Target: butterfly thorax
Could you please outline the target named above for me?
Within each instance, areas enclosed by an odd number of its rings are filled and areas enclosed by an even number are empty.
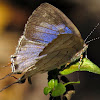
[[[87,50],[88,46],[88,45],[84,43],[83,48],[78,52],[71,58],[70,63],[75,61],[80,58],[83,53]]]

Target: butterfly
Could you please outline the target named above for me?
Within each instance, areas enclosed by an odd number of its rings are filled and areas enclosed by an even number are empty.
[[[26,25],[25,24],[25,29],[23,33],[23,34],[19,40],[18,45],[16,49],[16,51],[14,55],[11,55],[11,62],[12,72],[15,73],[25,73],[23,79],[26,78],[33,76],[35,74],[40,72],[41,73],[52,70],[61,66],[62,65],[73,62],[74,61],[79,58],[83,52],[85,52],[88,47],[88,45],[84,43],[84,41],[82,38],[80,33],[73,23],[58,9],[50,4],[46,3],[43,3],[35,10],[29,18]]]
[[[22,82],[23,79],[23,82],[26,78],[30,78],[31,77],[37,73],[42,73],[58,68],[63,65],[69,63],[74,62],[75,60],[80,58],[83,53],[87,50],[88,46],[84,41],[82,38],[80,33],[73,23],[72,23],[68,17],[64,15],[64,13],[60,11],[60,10],[48,3],[42,3],[32,14],[29,18],[25,27],[23,34],[20,39],[19,38],[17,49],[16,47],[16,52],[12,55],[11,56],[11,63],[12,73],[24,73],[24,74],[20,79],[19,77],[18,82]]]

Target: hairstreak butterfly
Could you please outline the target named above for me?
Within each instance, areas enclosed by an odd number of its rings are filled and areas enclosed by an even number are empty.
[[[79,31],[78,30],[74,25],[60,10],[53,6],[47,3],[43,3],[37,8],[36,9],[29,18],[26,25],[25,24],[25,29],[23,34],[19,40],[18,45],[16,49],[16,52],[12,55],[11,56],[11,62],[12,72],[13,74],[18,73],[24,73],[24,74],[21,78],[20,77],[16,83],[25,82],[23,81],[27,78],[30,80],[29,76],[30,77],[37,73],[41,73],[52,70],[61,66],[62,65],[73,62],[77,59],[81,57],[81,53],[82,55],[86,50],[88,47],[89,46],[85,43],[84,42]]]

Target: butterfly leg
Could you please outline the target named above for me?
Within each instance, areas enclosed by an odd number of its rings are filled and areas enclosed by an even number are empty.
[[[60,70],[64,70],[70,63],[68,63]]]
[[[68,62],[65,66],[65,68],[71,63]]]
[[[80,71],[80,67],[82,64],[83,55],[81,55],[78,68]]]
[[[87,49],[85,52],[85,58],[89,58],[87,56]]]

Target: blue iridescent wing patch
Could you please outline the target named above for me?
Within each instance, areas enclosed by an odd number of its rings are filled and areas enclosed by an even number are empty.
[[[84,43],[79,32],[72,22],[59,10],[53,6],[47,3],[43,3],[35,10],[29,18],[27,24],[25,25],[25,29],[22,37],[20,38],[19,43],[16,49],[16,53],[11,57],[12,67],[12,71],[15,72],[25,72],[25,77],[28,77],[33,75],[39,72],[45,72],[51,70],[69,62],[70,62],[74,55],[82,49]]]
[[[41,26],[35,26],[35,31],[36,31],[32,36],[34,39],[35,40],[39,42],[47,43],[47,44],[51,42],[52,42],[52,40],[56,39],[58,35],[63,34],[72,34],[72,31],[67,27],[63,24],[55,26],[56,25],[51,25],[47,23],[43,22],[39,25]]]

